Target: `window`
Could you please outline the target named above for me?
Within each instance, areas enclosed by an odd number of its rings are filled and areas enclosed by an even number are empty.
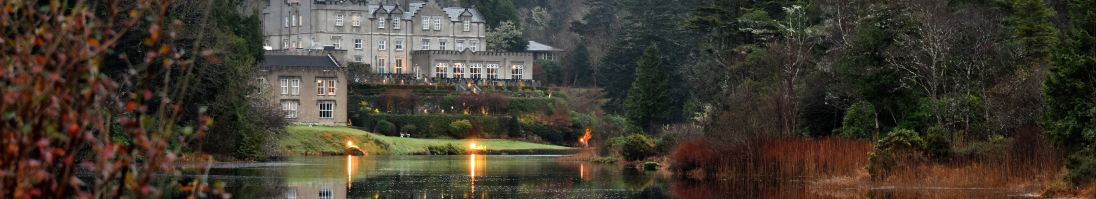
[[[299,18],[297,14],[292,14],[290,18],[291,19],[291,23],[290,24],[294,26],[298,26],[298,22]]]
[[[441,78],[446,78],[447,74],[447,67],[446,63],[438,63],[436,66],[436,77]]]
[[[469,73],[471,78],[474,79],[479,79],[481,78],[481,74],[482,64],[478,63],[472,63],[471,65],[470,63],[470,68]]]
[[[499,66],[499,64],[487,64],[487,66],[486,70],[487,74],[486,75],[488,79],[497,79],[497,73]]]
[[[464,46],[464,40],[456,40],[456,46],[455,50],[462,51],[465,49]]]
[[[453,74],[454,74],[453,78],[455,78],[459,79],[463,78],[463,65],[460,63],[454,63],[453,66]]]
[[[478,40],[470,40],[470,47],[472,51],[478,51]]]
[[[445,39],[440,39],[439,42],[439,50],[446,50],[446,46],[447,40]]]
[[[351,17],[352,26],[355,27],[359,27],[360,25],[360,15],[358,14],[353,14],[352,19]]]
[[[299,13],[295,16],[297,16],[297,24],[295,25],[299,26],[297,27],[302,26],[303,22],[303,18]]]
[[[378,50],[385,50],[386,48],[386,40],[380,40],[377,42],[378,46]]]
[[[434,19],[434,30],[436,30],[440,31],[441,29],[441,17],[439,16],[435,16]]]
[[[284,18],[285,22],[284,20],[284,27],[288,28],[290,23],[290,16],[289,18],[288,16]]]
[[[284,39],[282,42],[282,48],[284,49],[288,49],[292,47],[289,45],[289,41],[288,39]]]
[[[332,38],[332,46],[336,49],[341,49],[341,38],[339,37],[334,37],[336,38]]]
[[[333,101],[325,100],[323,101],[318,101],[320,119],[321,118],[323,118],[328,119],[333,118],[333,112],[335,104],[335,102]]]
[[[393,19],[392,24],[393,25],[393,29],[398,29],[396,30],[400,29],[401,23],[401,19],[395,18],[397,19]]]
[[[395,66],[395,73],[398,74],[402,74],[403,72],[403,66],[402,59],[396,59]]]
[[[294,47],[299,49],[302,48],[303,42],[302,43],[298,37],[297,41],[293,42],[295,43]]]
[[[333,197],[333,191],[329,188],[324,188],[319,191],[318,199],[332,199]],[[321,112],[322,114],[322,111]]]
[[[324,95],[328,96],[332,96],[336,95],[336,86],[337,80],[332,78],[317,78],[316,81],[317,95],[324,96]]]
[[[404,41],[403,39],[397,39],[395,40],[394,49],[397,51],[403,51],[403,47]]]
[[[463,23],[463,31],[467,32],[470,31],[470,21],[468,20],[464,20]]]
[[[430,39],[422,39],[421,44],[422,45],[421,50],[429,50],[430,48]]]
[[[384,29],[385,25],[385,21],[386,21],[385,17],[379,17],[377,23],[378,21],[378,28],[380,29]]]
[[[283,95],[299,95],[300,83],[300,79],[298,78],[283,77],[279,79],[280,83],[281,93]]]
[[[282,109],[285,113],[285,118],[296,118],[298,117],[298,113],[299,101],[295,100],[282,100],[281,103]]]
[[[359,49],[359,50],[363,48],[363,43],[362,39],[354,39],[354,49]]]
[[[354,62],[361,63],[363,59],[364,58],[360,55],[355,55],[354,58]]]
[[[335,16],[335,26],[343,26],[343,23],[344,17],[342,13],[336,13]]]
[[[430,18],[432,17],[425,16],[420,17],[422,18],[422,30],[429,30],[430,28]]]
[[[512,74],[512,79],[522,79],[524,72],[524,65],[520,63],[512,65],[512,69],[511,76]]]
[[[386,63],[385,59],[378,59],[377,62],[377,73],[383,74],[386,73],[387,65],[387,61]]]

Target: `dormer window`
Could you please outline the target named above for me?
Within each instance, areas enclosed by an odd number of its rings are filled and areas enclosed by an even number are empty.
[[[434,19],[434,30],[436,30],[440,31],[442,26],[441,25],[441,17],[437,16],[435,16]]]
[[[422,16],[422,23],[421,21],[422,30],[430,30],[430,19],[431,17],[426,16]]]
[[[394,18],[392,22],[393,28],[394,29],[398,29],[396,30],[400,29],[401,24],[401,20],[397,18],[395,20]]]
[[[471,26],[470,20],[467,19],[463,21],[463,31],[467,32],[471,30],[470,24]]]
[[[344,18],[343,14],[339,13],[338,12],[335,16],[335,26],[343,26]]]
[[[386,18],[384,17],[379,17],[377,23],[378,21],[378,27],[379,29],[383,29],[385,28],[385,24]]]

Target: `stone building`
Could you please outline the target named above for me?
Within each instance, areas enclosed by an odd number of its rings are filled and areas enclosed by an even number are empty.
[[[348,119],[346,110],[350,106],[347,99],[346,66],[336,58],[346,52],[339,50],[329,50],[283,50],[267,51],[264,62],[260,63],[255,79],[259,82],[260,94],[265,95],[276,104],[279,104],[289,122],[299,124],[334,125],[338,126],[347,125]]]
[[[414,69],[429,77],[452,80],[499,84],[524,80],[532,80],[532,71],[533,57],[531,53],[525,52],[505,52],[473,51],[469,50],[457,51],[428,50],[430,51],[414,51],[413,56]]]
[[[370,64],[376,74],[406,74],[411,75],[421,71],[411,69],[412,51],[427,50],[482,51],[485,47],[486,28],[482,15],[474,8],[451,7],[441,7],[431,0],[424,2],[381,0],[271,0],[262,11],[265,45],[275,49],[319,49],[327,45],[347,52],[336,59]]]

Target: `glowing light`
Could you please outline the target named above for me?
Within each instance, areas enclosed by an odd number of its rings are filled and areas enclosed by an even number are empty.
[[[584,147],[587,146],[589,141],[592,137],[592,131],[590,128],[586,128],[585,130],[585,134],[581,137],[579,138],[578,142],[584,146]]]

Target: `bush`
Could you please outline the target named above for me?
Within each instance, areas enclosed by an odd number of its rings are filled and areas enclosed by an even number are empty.
[[[874,106],[870,103],[865,101],[861,101],[854,104],[848,109],[842,122],[841,133],[842,136],[852,138],[866,138],[871,136],[877,128],[876,120],[877,115]]]
[[[432,138],[449,137],[449,126],[452,122],[460,120],[468,120],[480,127],[483,132],[494,133],[487,137],[497,136],[508,132],[510,123],[506,122],[507,116],[476,116],[454,115],[406,115],[384,114],[360,114],[357,120],[362,122],[355,122],[354,125],[362,126],[371,129],[376,128],[380,120],[386,120],[405,128],[401,128],[403,131],[408,125],[413,125],[417,137]]]
[[[1096,153],[1090,148],[1084,150],[1072,153],[1066,159],[1066,168],[1069,168],[1064,180],[1071,182],[1074,185],[1086,185],[1093,182],[1096,177]]]
[[[458,120],[449,124],[449,129],[450,135],[454,137],[455,138],[464,138],[468,136],[473,127],[471,122],[468,120]]]
[[[917,133],[911,130],[903,129],[896,129],[888,134],[877,142],[874,151],[869,154],[869,162],[867,169],[873,180],[877,180],[887,177],[891,173],[901,168],[899,166],[908,166],[908,163],[916,163],[922,160],[925,143]]]
[[[939,161],[951,156],[952,152],[951,145],[951,137],[944,128],[940,127],[932,127],[927,129],[925,142],[926,146],[926,151],[930,157],[934,159]]]
[[[391,135],[392,133],[395,129],[395,124],[386,120],[380,120],[376,126],[375,130],[379,133],[387,135]]]
[[[405,133],[413,133],[417,130],[417,126],[413,124],[407,124],[403,126],[402,125],[401,131]]]
[[[448,145],[436,146],[429,146],[428,145],[427,150],[430,155],[455,155],[462,154],[462,150],[458,148],[452,144],[446,144]]]
[[[642,160],[655,154],[655,143],[647,137],[641,134],[632,134],[634,135],[616,138],[610,141],[612,147],[618,151],[625,160],[630,161]]]

